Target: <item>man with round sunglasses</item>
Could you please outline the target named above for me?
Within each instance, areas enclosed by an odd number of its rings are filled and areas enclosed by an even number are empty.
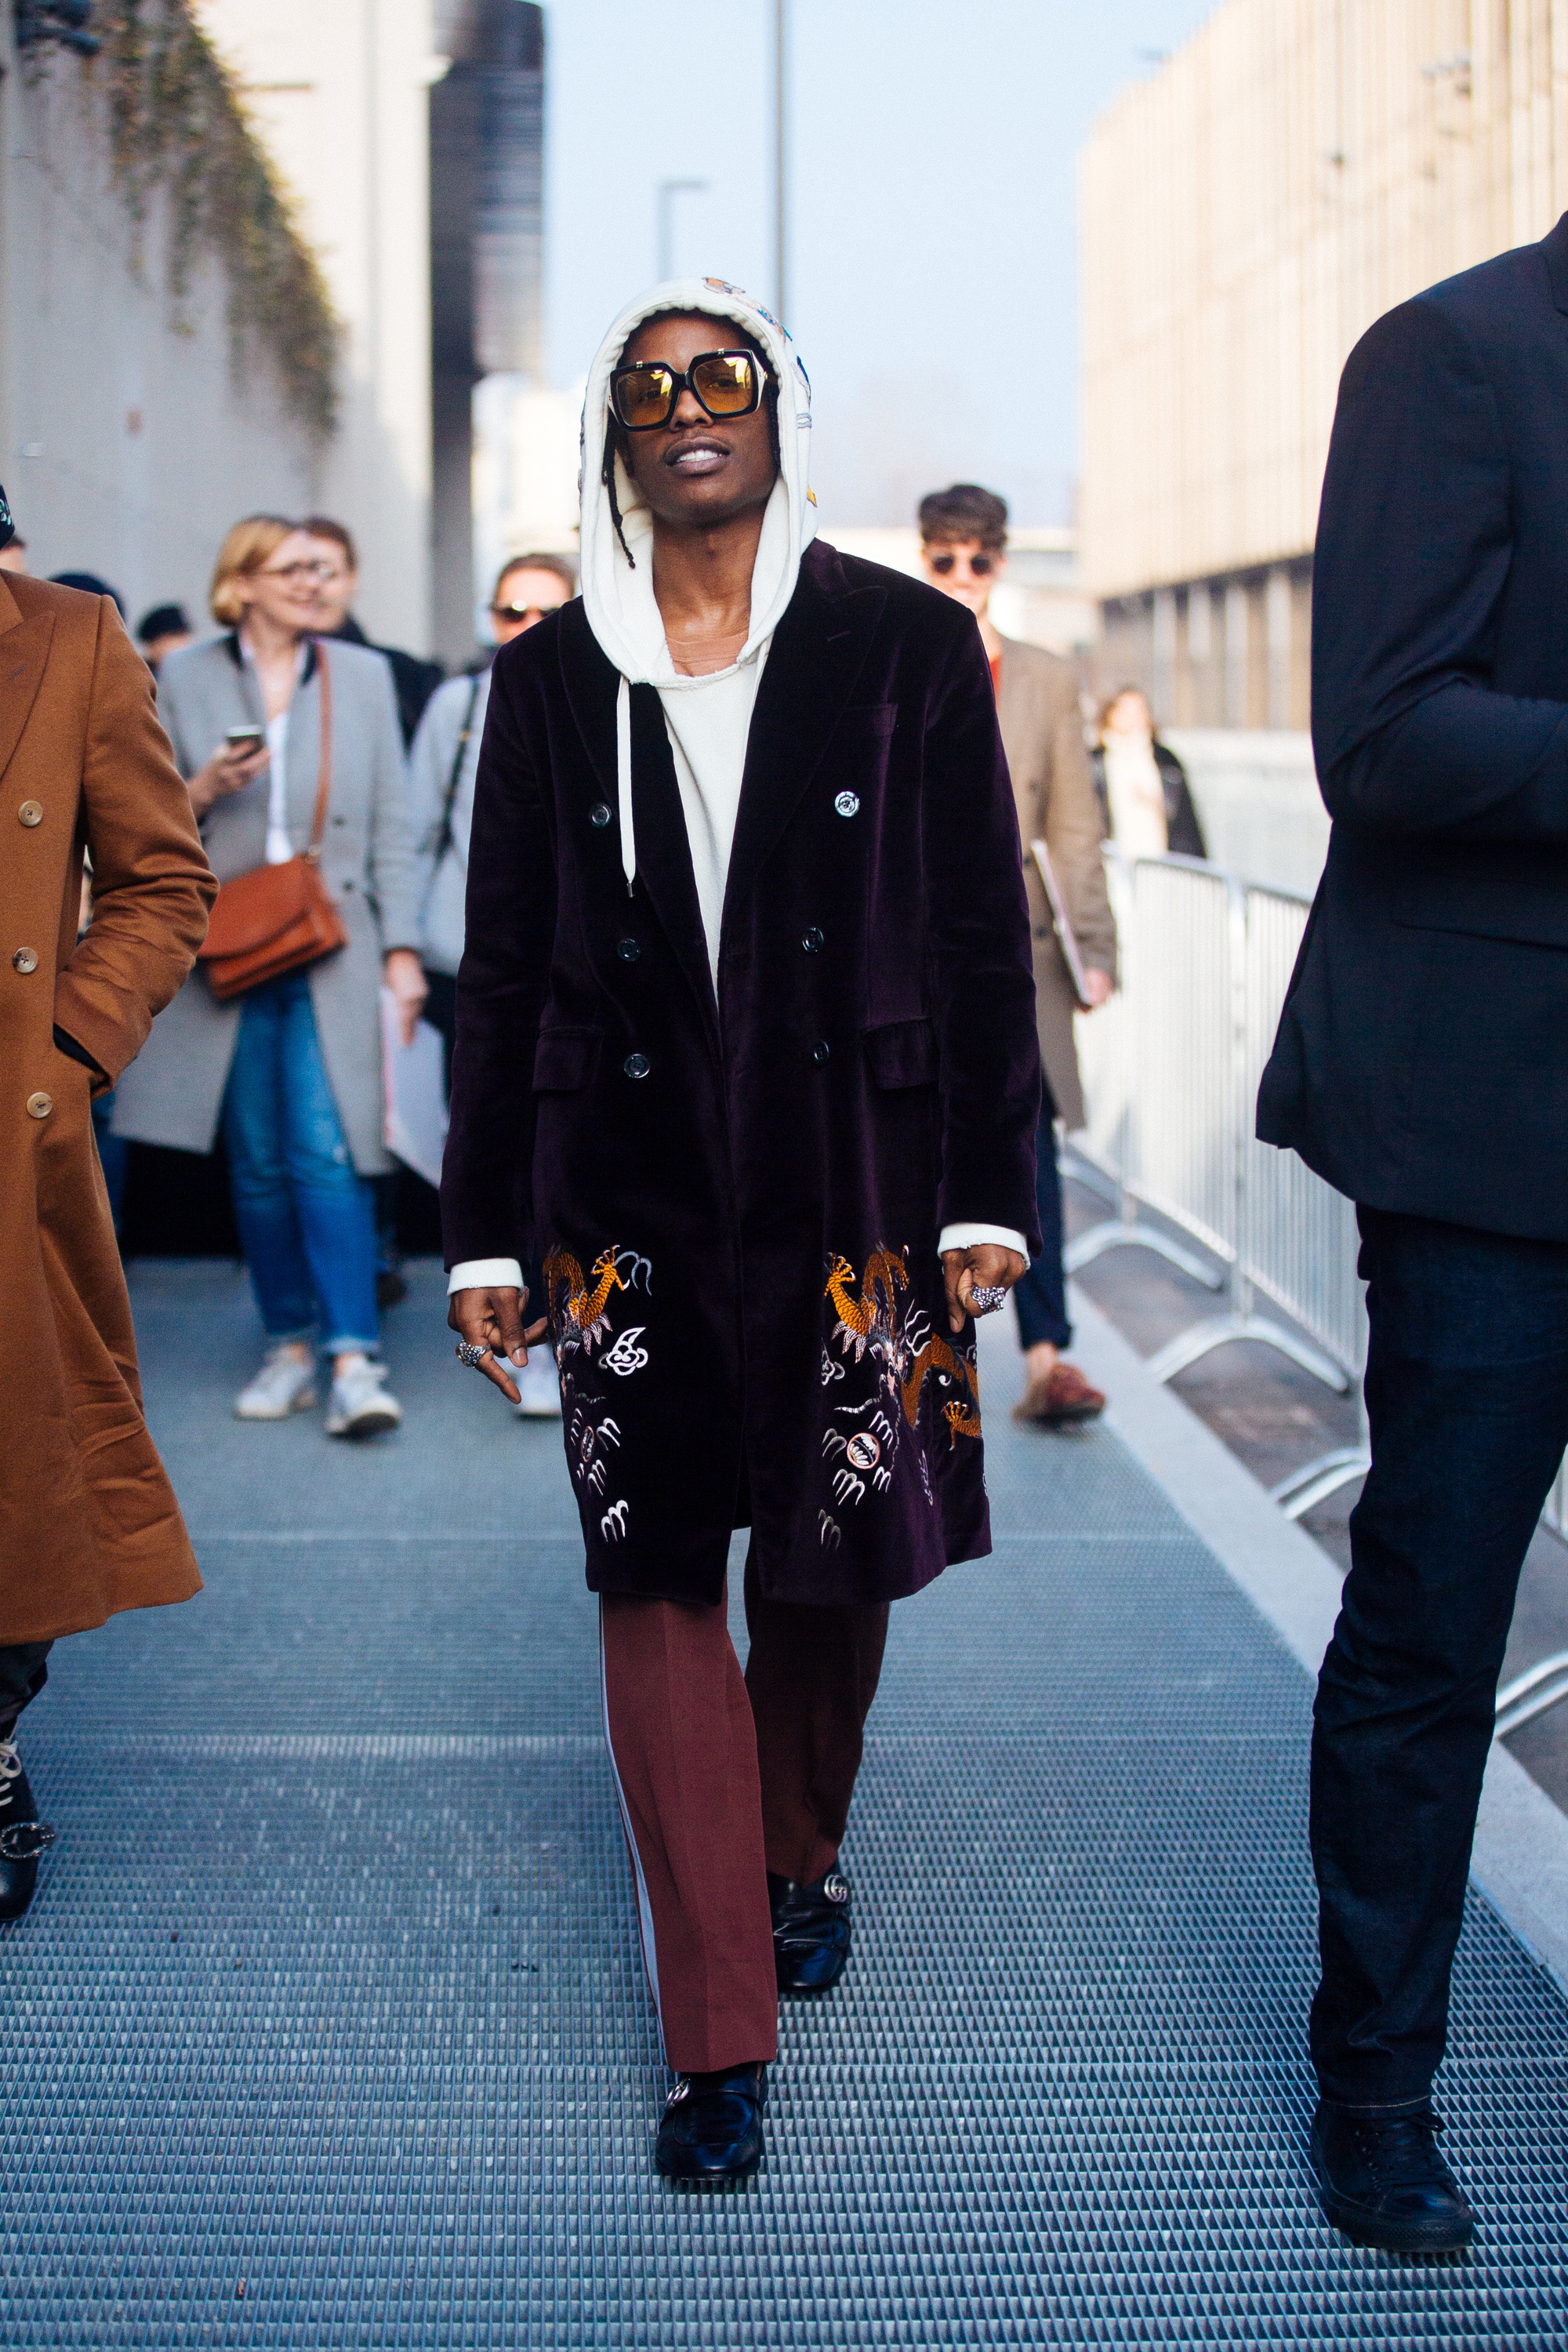
[[[973,614],[987,654],[1016,804],[1032,928],[1037,1012],[1044,1090],[1037,1146],[1037,1202],[1044,1245],[1013,1295],[1026,1360],[1026,1388],[1013,1417],[1027,1427],[1056,1428],[1095,1418],[1107,1399],[1063,1353],[1073,1335],[1067,1311],[1062,1192],[1057,1157],[1056,1121],[1070,1130],[1084,1124],[1085,1109],[1074,1036],[1074,1011],[1102,1005],[1114,991],[1118,941],[1104,877],[1100,814],[1084,739],[1076,675],[1070,664],[1039,647],[1001,635],[990,616],[991,592],[1005,570],[1008,509],[1000,496],[975,484],[961,483],[926,496],[919,509],[922,565],[931,582]],[[1032,845],[1043,841],[1063,918],[1059,922]],[[1082,996],[1061,931],[1068,929],[1082,978]]]
[[[1037,1243],[1033,1159],[1040,1069],[1017,831],[984,655],[972,622],[923,586],[816,543],[808,473],[809,386],[789,339],[762,308],[718,279],[662,286],[616,320],[589,375],[584,416],[582,594],[497,657],[476,794],[443,1209],[458,1357],[506,1393],[547,1327],[557,1343],[566,1453],[599,1605],[604,1720],[634,1873],[645,1958],[674,2084],[658,2133],[654,2163],[666,2176],[721,2185],[756,2169],[780,1995],[827,1992],[849,1957],[850,1889],[838,1858],[892,1602],[989,1549],[973,1316],[999,1307]],[[726,1558],[736,1528],[752,1531],[744,1583],[751,1652],[743,1677],[726,1627]],[[521,1267],[538,1246],[543,1296],[523,1294]]]

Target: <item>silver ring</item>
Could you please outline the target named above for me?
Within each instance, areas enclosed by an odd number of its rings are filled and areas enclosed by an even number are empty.
[[[1003,1305],[1007,1296],[1006,1286],[972,1286],[971,1298],[973,1310],[980,1314],[987,1314],[996,1310]]]
[[[493,1351],[487,1346],[478,1346],[464,1340],[458,1340],[455,1352],[459,1360],[468,1369],[478,1369]]]

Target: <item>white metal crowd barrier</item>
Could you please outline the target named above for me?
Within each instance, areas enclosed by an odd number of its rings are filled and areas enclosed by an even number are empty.
[[[1226,1340],[1248,1339],[1274,1347],[1336,1391],[1361,1393],[1368,1336],[1353,1207],[1289,1153],[1258,1142],[1253,1132],[1256,1097],[1305,926],[1310,902],[1291,894],[1256,887],[1200,862],[1170,856],[1128,866],[1108,849],[1107,877],[1120,937],[1121,989],[1107,1005],[1077,1024],[1088,1120],[1068,1140],[1078,1173],[1107,1193],[1116,1215],[1077,1237],[1065,1253],[1071,1272],[1114,1246],[1152,1248],[1215,1290],[1228,1288],[1227,1311],[1200,1318],[1150,1359],[1150,1369],[1163,1381]],[[1547,1656],[1497,1693],[1497,1733],[1505,1737],[1568,1698],[1568,1651]],[[1370,1466],[1363,1404],[1360,1444],[1324,1454],[1271,1491],[1289,1517],[1298,1517]],[[1542,1522],[1568,1542],[1568,1459],[1543,1506]],[[1293,1328],[1256,1309],[1259,1296],[1289,1316]],[[1197,1246],[1172,1238],[1167,1224]]]
[[[1305,898],[1249,886],[1200,861],[1175,857],[1142,861],[1131,869],[1108,852],[1108,879],[1120,935],[1121,990],[1107,1006],[1078,1023],[1088,1123],[1069,1142],[1081,1168],[1106,1191],[1117,1213],[1068,1246],[1067,1265],[1074,1272],[1108,1249],[1131,1244],[1152,1248],[1228,1297],[1225,1311],[1203,1318],[1151,1358],[1150,1370],[1165,1381],[1229,1339],[1252,1339],[1276,1349],[1337,1391],[1359,1391],[1365,1353],[1365,1311],[1357,1276],[1354,1209],[1291,1155],[1256,1142],[1253,1108],[1309,909]],[[1321,1457],[1274,1491],[1293,1517],[1367,1468],[1364,1444]],[[1290,1319],[1259,1310],[1261,1299]]]

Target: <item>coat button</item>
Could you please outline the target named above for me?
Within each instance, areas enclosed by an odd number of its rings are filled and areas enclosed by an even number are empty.
[[[625,1075],[635,1080],[644,1078],[649,1074],[650,1065],[648,1058],[640,1052],[635,1052],[627,1057],[623,1066]]]
[[[808,953],[817,953],[823,949],[825,942],[824,933],[819,928],[813,926],[803,934],[801,941],[802,950]]]
[[[18,809],[18,820],[24,826],[34,827],[41,823],[44,813],[42,805],[35,801],[25,801]]]
[[[27,1098],[26,1108],[29,1116],[40,1120],[48,1117],[53,1109],[52,1097],[46,1092],[36,1092]]]
[[[602,802],[594,805],[589,814],[590,823],[596,829],[602,829],[611,823],[611,811],[607,804]]]
[[[635,962],[640,957],[640,945],[637,940],[630,938],[624,938],[617,944],[617,953],[621,961],[627,962]]]
[[[29,947],[23,947],[15,951],[11,960],[14,969],[21,975],[30,974],[37,969],[38,954]]]
[[[836,811],[841,817],[851,818],[857,814],[860,804],[858,797],[854,792],[845,791],[837,795],[834,804]]]
[[[827,1063],[830,1057],[830,1047],[827,1042],[820,1040],[812,1046],[812,1058],[815,1064],[820,1066]]]

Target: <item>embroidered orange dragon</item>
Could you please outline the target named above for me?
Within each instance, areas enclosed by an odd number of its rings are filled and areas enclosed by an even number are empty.
[[[616,1267],[617,1247],[612,1244],[595,1260],[592,1270],[593,1288],[587,1286],[578,1259],[569,1252],[553,1253],[545,1262],[543,1271],[546,1303],[552,1319],[563,1328],[569,1318],[574,1334],[587,1350],[610,1329],[605,1309],[612,1289],[626,1287]],[[564,1314],[559,1296],[564,1286]]]

